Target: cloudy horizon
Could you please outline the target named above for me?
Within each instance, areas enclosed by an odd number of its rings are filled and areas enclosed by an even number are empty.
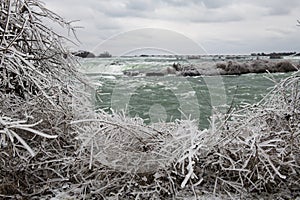
[[[297,26],[298,12],[300,9],[300,2],[296,0],[291,0],[287,2],[278,0],[272,0],[263,1],[255,0],[251,1],[241,0],[192,0],[188,1],[178,0],[147,0],[143,1],[133,0],[120,1],[122,0],[108,1],[86,0],[85,1],[73,0],[44,0],[46,7],[60,15],[68,21],[77,20],[81,20],[72,25],[84,27],[77,30],[77,35],[82,43],[76,49],[93,50],[97,49],[98,53],[102,51],[108,51],[115,55],[127,51],[133,51],[133,48],[150,47],[167,50],[184,54],[200,54],[204,53],[213,54],[249,54],[255,52],[283,52],[300,51],[300,43],[297,41],[300,34],[300,27]],[[149,35],[146,30],[152,30],[154,35]],[[145,37],[141,37],[136,40],[138,34],[144,34]],[[135,43],[139,40],[139,45],[132,45],[131,41]],[[113,37],[115,42],[107,42],[112,39]],[[198,45],[199,49],[194,47]]]

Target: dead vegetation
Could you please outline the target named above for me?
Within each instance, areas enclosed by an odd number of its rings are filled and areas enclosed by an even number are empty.
[[[238,75],[250,73],[264,73],[268,72],[272,73],[283,72],[291,72],[296,71],[300,68],[299,65],[291,61],[279,61],[259,60],[253,60],[255,61],[243,62],[229,61],[226,63],[224,62],[220,63],[216,63],[216,68],[220,70],[217,72],[223,75]]]
[[[217,195],[224,193],[229,197],[234,196],[245,197],[253,195],[270,195],[276,193],[287,198],[294,198],[300,195],[299,178],[300,167],[299,136],[300,101],[299,94],[299,71],[276,85],[273,91],[258,104],[224,115],[216,112],[211,119],[211,126],[209,130],[198,130],[198,126],[191,120],[184,120],[171,123],[154,124],[150,126],[144,125],[142,119],[132,118],[116,113],[111,115],[101,111],[94,111],[85,92],[86,88],[79,73],[76,72],[74,59],[62,44],[63,38],[43,24],[43,17],[65,26],[70,26],[63,19],[45,8],[38,0],[13,0],[1,2],[0,32],[1,36],[0,54],[1,58],[0,73],[0,168],[0,198],[31,199],[47,199],[54,197],[61,199],[107,199],[111,198],[128,199],[156,199],[177,198],[183,194],[199,196],[208,193]]]

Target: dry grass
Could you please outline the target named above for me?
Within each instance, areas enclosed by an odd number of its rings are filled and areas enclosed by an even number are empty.
[[[140,118],[130,118],[118,113],[110,115],[101,111],[94,111],[88,97],[91,93],[85,93],[86,87],[80,74],[76,72],[74,59],[62,45],[63,38],[43,25],[42,18],[46,18],[63,25],[70,26],[63,19],[46,9],[36,0],[21,0],[1,1],[0,31],[1,35],[0,52],[1,59],[0,72],[0,167],[0,197],[20,199],[47,199],[54,197],[61,199],[107,199],[111,198],[128,199],[156,199],[179,198],[183,195],[220,194],[224,193],[229,197],[244,197],[254,194],[270,195],[275,193],[288,198],[299,196],[299,116],[300,112],[299,83],[299,71],[276,85],[273,91],[260,103],[225,115],[217,112],[211,119],[211,129],[200,131],[193,121],[185,120],[146,126]]]

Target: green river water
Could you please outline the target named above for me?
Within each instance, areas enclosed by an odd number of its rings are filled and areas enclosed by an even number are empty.
[[[118,111],[123,111],[128,115],[132,117],[138,116],[144,119],[146,124],[162,121],[170,122],[179,119],[191,118],[198,120],[201,129],[209,127],[208,120],[212,113],[212,107],[222,108],[225,113],[230,104],[237,109],[249,104],[257,103],[271,90],[275,83],[270,78],[277,81],[289,75],[281,73],[269,74],[248,74],[237,76],[208,76],[186,77],[173,75],[159,76],[146,76],[143,73],[164,70],[178,60],[171,58],[111,58],[107,59],[86,59],[82,61],[81,70],[88,75],[88,76],[95,85],[95,106],[111,113],[111,109]],[[179,62],[200,63],[209,67],[213,64],[212,60],[187,60]],[[122,73],[126,70],[136,70],[142,73],[137,76],[126,76]]]

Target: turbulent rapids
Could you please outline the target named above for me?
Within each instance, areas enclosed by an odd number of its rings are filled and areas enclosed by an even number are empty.
[[[245,58],[237,60],[223,59],[214,59],[207,57],[196,59],[179,59],[175,57],[151,57],[147,58],[131,57],[124,57],[105,59],[100,60],[96,58],[84,60],[84,72],[94,74],[92,73],[115,74],[123,74],[127,76],[159,76],[172,75],[172,74],[185,76],[218,75],[238,75],[250,73],[264,73],[268,72],[272,73],[297,71],[300,67],[299,60],[295,59],[294,60],[276,59],[261,59],[258,57],[254,58],[254,57],[249,56]]]
[[[212,113],[212,106],[222,106],[229,109],[230,105],[236,107],[242,107],[251,103],[257,103],[269,90],[275,83],[269,79],[273,77],[278,80],[289,74],[277,73],[272,74],[262,73],[251,73],[240,76],[232,76],[244,72],[243,67],[252,71],[261,72],[267,69],[271,70],[276,67],[279,71],[290,70],[294,70],[297,65],[297,61],[293,61],[295,64],[285,61],[268,61],[262,60],[246,61],[215,61],[211,59],[193,59],[179,60],[175,58],[164,58],[160,57],[144,58],[135,57],[127,58],[120,58],[98,59],[100,58],[86,59],[82,60],[81,71],[87,74],[94,84],[96,88],[96,106],[109,112],[112,109],[116,111],[126,111],[126,114],[132,117],[138,116],[143,118],[146,123],[158,121],[164,121],[169,122],[178,119],[184,119],[189,116],[199,121],[199,126],[201,129],[209,127],[209,119]],[[191,65],[196,70],[191,70]],[[188,76],[193,72],[193,76]]]

